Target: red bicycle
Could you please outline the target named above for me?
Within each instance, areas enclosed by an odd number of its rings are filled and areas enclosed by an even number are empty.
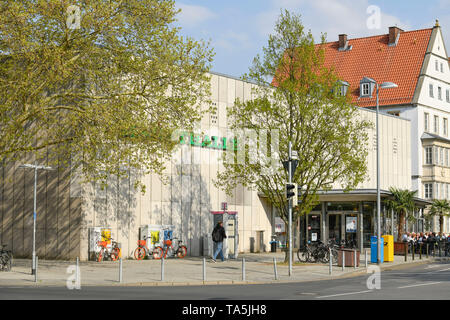
[[[148,256],[153,255],[153,251],[151,254],[150,251],[150,250],[147,245],[147,239],[149,239],[149,237],[144,236],[144,240],[139,240],[137,241],[138,245],[134,252],[134,256],[136,260],[141,260]]]
[[[153,258],[156,259],[160,259],[164,256],[165,259],[169,254],[170,257],[174,257],[183,258],[187,255],[187,248],[186,246],[182,244],[182,240],[175,238],[173,238],[178,240],[176,250],[173,246],[173,241],[171,240],[165,240],[164,243],[164,249],[160,246],[155,247],[153,251]]]
[[[108,243],[107,241],[98,241],[98,245],[102,248],[100,250],[96,255],[96,261],[99,262],[106,260],[110,260],[115,261],[119,259],[120,253],[120,249],[117,242],[112,240],[112,248],[110,252],[107,247]]]

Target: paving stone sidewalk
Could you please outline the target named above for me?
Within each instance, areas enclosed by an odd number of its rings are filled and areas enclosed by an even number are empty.
[[[368,273],[365,267],[365,254],[360,255],[360,268],[347,267],[343,272],[342,268],[334,265],[332,269],[332,274],[329,273],[329,265],[308,263],[300,264],[295,256],[292,275],[288,277],[288,265],[281,262],[285,259],[283,251],[275,253],[242,254],[235,260],[213,263],[210,258],[206,258],[206,281],[203,281],[203,257],[187,257],[183,259],[166,259],[164,267],[164,280],[161,282],[161,260],[122,260],[122,282],[119,282],[119,262],[108,261],[99,263],[91,261],[79,263],[81,286],[134,285],[149,285],[153,286],[235,284],[249,284],[279,282],[300,282],[332,279]],[[74,261],[59,261],[39,260],[37,282],[35,282],[35,276],[31,274],[31,259],[14,259],[12,272],[0,272],[0,286],[63,286],[75,279],[75,272],[68,273],[68,269],[77,263]],[[413,262],[411,254],[406,263],[403,256],[395,256],[395,261],[382,264],[381,270],[389,268],[433,261],[433,257],[427,258],[423,255],[421,261],[417,254]],[[277,271],[278,279],[275,280],[273,257],[277,259]],[[245,258],[245,282],[242,278],[242,258]],[[370,267],[370,251],[368,257]]]

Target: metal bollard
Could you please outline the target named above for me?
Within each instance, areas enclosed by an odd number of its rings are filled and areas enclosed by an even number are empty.
[[[242,281],[246,281],[245,266],[245,258],[243,258],[242,261]]]
[[[368,260],[367,249],[365,249],[365,268],[369,267],[368,266]]]
[[[35,256],[35,282],[37,282],[38,272],[38,256]]]
[[[78,285],[79,281],[79,257],[77,257],[76,260],[76,282]]]
[[[164,281],[164,257],[162,257],[161,260],[161,281]]]
[[[119,282],[122,283],[122,278],[123,280],[122,275],[123,269],[122,262],[122,258],[119,258]]]
[[[427,242],[426,247],[426,256],[428,260],[429,257],[429,246]]]
[[[440,241],[438,247],[439,245],[439,257],[441,257],[441,243]]]
[[[342,251],[342,271],[345,271],[345,251]]]
[[[357,253],[355,249],[354,251],[354,269],[358,268],[357,267]]]
[[[330,247],[329,250],[329,274],[332,275],[332,263],[333,257],[332,252]]]
[[[413,242],[412,244],[412,259],[414,262],[415,258],[415,246]]]
[[[420,243],[419,251],[419,255],[420,261],[422,259],[422,255],[423,243]]]
[[[203,259],[203,281],[206,281],[206,260],[204,256]]]
[[[404,246],[405,250],[404,249],[405,257],[405,261],[404,259],[405,263],[407,261],[408,249],[408,245],[406,242]]]
[[[276,258],[273,258],[274,266],[274,272],[275,280],[278,280],[277,266],[276,262]]]

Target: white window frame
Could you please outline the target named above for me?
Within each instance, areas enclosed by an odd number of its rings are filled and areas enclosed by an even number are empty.
[[[434,98],[434,88],[432,83],[430,83],[429,86],[429,96],[432,98]]]
[[[433,147],[429,146],[425,147],[425,164],[433,164]]]
[[[449,165],[449,149],[447,148],[445,148],[445,160],[446,158],[445,164],[448,168]]]
[[[425,183],[424,186],[424,198],[427,199],[431,199],[433,196],[433,184],[431,183]]]
[[[424,116],[424,130],[425,132],[429,132],[430,131],[429,128],[430,128],[429,125],[429,113],[426,113],[425,111]]]
[[[434,133],[438,134],[439,136],[439,116],[435,115],[434,118],[434,125],[433,130],[434,128]]]
[[[362,83],[361,87],[362,95],[363,96],[370,96],[370,84],[368,83]]]
[[[448,120],[447,118],[443,118],[443,134],[444,136],[448,136]]]
[[[444,164],[444,151],[442,147],[440,147],[439,149],[439,153],[440,161],[439,163],[442,167]]]
[[[433,149],[434,151],[433,164],[437,165],[439,162],[439,152],[438,147],[434,146]]]
[[[446,102],[450,103],[450,89],[446,89]]]

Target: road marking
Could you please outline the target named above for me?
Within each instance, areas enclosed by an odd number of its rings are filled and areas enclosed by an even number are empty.
[[[318,298],[323,298],[339,296],[350,295],[362,293],[365,293],[375,291],[373,290],[368,290],[364,291],[354,292],[338,294],[323,296],[315,297]]]
[[[421,286],[431,285],[440,283],[442,282],[435,282],[431,283],[426,283],[411,285],[406,286],[398,287],[399,289],[403,288],[407,288]]]

